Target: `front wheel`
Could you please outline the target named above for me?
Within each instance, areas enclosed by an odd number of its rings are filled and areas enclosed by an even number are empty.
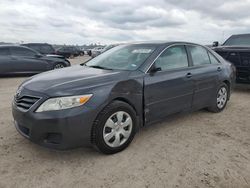
[[[136,120],[136,114],[134,110],[131,106],[126,103],[118,101],[114,101],[109,105],[100,113],[95,122],[93,126],[92,136],[93,142],[99,151],[106,154],[113,154],[119,152],[123,150],[130,144],[134,137],[135,133],[135,128],[137,123]]]
[[[216,97],[215,98],[213,102],[214,104],[210,107],[208,109],[209,111],[217,113],[223,111],[227,104],[229,97],[229,89],[227,85],[228,84],[223,83],[223,85],[222,83],[217,91]]]

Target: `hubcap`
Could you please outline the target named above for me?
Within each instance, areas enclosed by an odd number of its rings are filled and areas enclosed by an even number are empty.
[[[131,116],[127,113],[123,111],[119,111],[110,116],[106,122],[104,126],[103,133],[103,137],[106,144],[111,147],[118,147],[122,145],[127,141],[131,134],[132,130],[133,122]]]
[[[227,89],[224,87],[222,87],[219,91],[217,97],[217,107],[220,109],[222,109],[225,105],[227,101]]]
[[[58,69],[63,68],[65,67],[61,64],[56,64],[54,68],[54,69]]]

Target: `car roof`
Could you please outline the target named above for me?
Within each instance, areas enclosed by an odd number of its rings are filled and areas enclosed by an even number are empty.
[[[247,34],[235,34],[230,37],[241,36],[250,36],[250,33],[245,33]]]
[[[3,48],[13,48],[11,47],[23,48],[28,49],[37,53],[39,53],[37,51],[28,47],[19,45],[0,45],[0,49]]]
[[[12,45],[8,44],[7,45],[3,44],[5,45],[0,45],[0,48],[5,48],[10,47],[8,48],[12,47],[16,47],[27,48],[27,47],[16,44],[10,44]]]
[[[141,41],[137,42],[132,42],[123,44],[123,45],[136,44],[134,45],[139,44],[137,45],[142,44],[149,45],[164,46],[168,46],[176,44],[180,44],[193,45],[199,45],[201,44],[191,43],[193,42],[178,41]]]

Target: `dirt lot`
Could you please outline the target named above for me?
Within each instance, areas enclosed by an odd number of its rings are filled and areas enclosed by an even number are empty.
[[[246,187],[250,187],[250,85],[238,85],[232,96],[231,100],[223,113],[215,114],[204,111],[200,111],[192,114],[173,117],[163,123],[144,128],[136,136],[130,147],[123,152],[110,156],[103,155],[90,148],[82,148],[66,152],[52,151],[36,145],[19,135],[15,129],[11,113],[11,101],[17,87],[25,78],[0,78],[0,85],[0,187],[105,187],[188,187],[192,188],[197,187],[233,187],[237,188]],[[72,64],[76,64],[85,60],[87,58],[78,58],[72,60]]]

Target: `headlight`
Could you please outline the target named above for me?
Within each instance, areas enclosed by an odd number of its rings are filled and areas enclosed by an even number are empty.
[[[92,94],[90,94],[88,95],[73,96],[65,97],[52,98],[47,100],[43,103],[40,106],[36,111],[36,112],[53,111],[67,109],[80,106],[85,104],[92,96]]]

